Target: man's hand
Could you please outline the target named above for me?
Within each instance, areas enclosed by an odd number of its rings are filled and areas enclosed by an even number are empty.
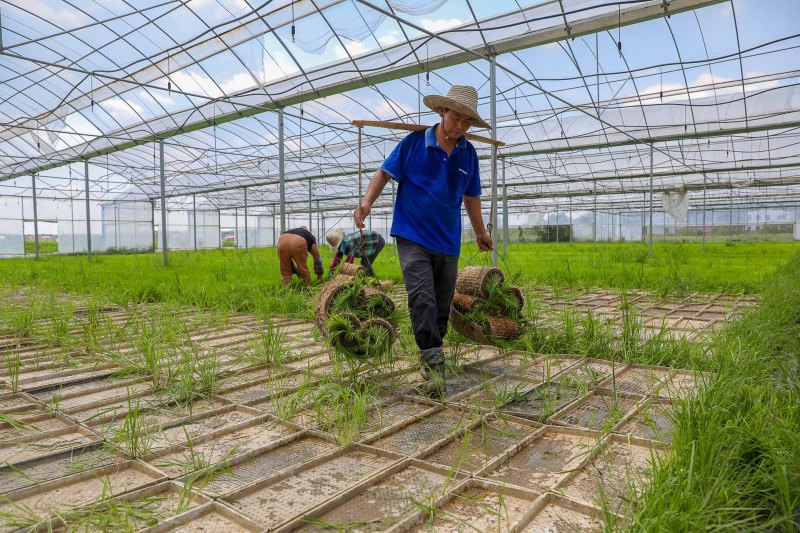
[[[371,208],[368,206],[363,204],[354,210],[354,221],[357,228],[362,229],[365,227],[364,222],[371,212]]]
[[[314,262],[314,271],[316,275],[320,278],[323,276],[324,272],[321,258],[319,259],[315,259]]]
[[[485,229],[481,232],[476,233],[476,242],[478,246],[480,251],[489,251],[493,250],[493,242],[491,236],[491,234]]]

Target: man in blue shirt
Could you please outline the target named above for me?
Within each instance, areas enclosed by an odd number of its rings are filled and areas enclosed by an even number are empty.
[[[357,227],[362,228],[374,202],[390,179],[394,179],[398,184],[391,234],[396,238],[415,339],[420,352],[420,369],[428,384],[428,391],[442,397],[444,393],[445,360],[442,350],[442,340],[447,330],[449,313],[457,276],[461,234],[461,206],[463,201],[480,250],[487,251],[493,248],[492,238],[483,223],[480,198],[481,190],[478,159],[474,147],[464,136],[471,126],[490,127],[477,113],[477,90],[468,86],[452,86],[447,96],[429,95],[424,98],[424,104],[442,117],[440,123],[426,130],[411,133],[398,144],[371,180],[360,206],[355,210],[354,219]]]

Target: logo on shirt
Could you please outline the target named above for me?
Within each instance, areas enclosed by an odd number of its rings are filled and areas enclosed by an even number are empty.
[[[468,175],[468,172],[465,170],[461,168],[458,169],[458,170],[465,175]]]

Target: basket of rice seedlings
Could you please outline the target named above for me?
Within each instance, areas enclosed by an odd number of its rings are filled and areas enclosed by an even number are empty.
[[[329,317],[326,326],[328,342],[334,350],[346,356],[359,357],[363,353],[362,330],[362,326],[361,322],[355,315],[347,313],[338,313]]]
[[[458,283],[451,305],[450,320],[454,329],[459,333],[482,344],[494,344],[491,339],[512,340],[522,334],[527,323],[523,317],[524,297],[520,289],[511,285],[512,281],[505,278],[501,271],[484,267],[465,267],[462,271],[470,269],[466,276],[473,281],[461,283],[472,293],[461,293]],[[476,294],[477,283],[480,283],[480,295]],[[492,274],[491,270],[496,270],[500,275]],[[478,268],[483,273],[479,280]],[[462,279],[461,272],[458,279]]]
[[[463,294],[486,298],[489,296],[489,285],[492,280],[498,280],[502,283],[505,278],[503,272],[499,269],[494,267],[474,266],[466,266],[459,272],[456,283],[456,292]]]
[[[354,277],[366,273],[365,268],[361,265],[357,265],[354,263],[342,263],[338,269],[338,274],[343,276],[347,276]]]
[[[364,306],[367,315],[375,317],[388,318],[392,316],[396,309],[395,303],[381,289],[372,287],[364,287],[363,294],[365,299]]]

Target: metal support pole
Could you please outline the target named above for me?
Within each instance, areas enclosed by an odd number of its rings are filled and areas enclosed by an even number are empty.
[[[37,259],[39,256],[39,243],[38,220],[37,195],[36,186],[36,174],[31,175],[32,190],[33,210],[34,232],[35,256]]]
[[[494,244],[495,240],[497,223],[497,145],[492,143],[491,154],[491,185],[492,189],[490,222],[491,226],[491,237]],[[492,139],[496,141],[496,88],[496,55],[491,55],[489,59],[490,63],[490,120]],[[498,267],[498,255],[497,246],[493,246],[492,262],[494,267]]]
[[[731,181],[729,191],[729,242],[732,242],[733,224],[733,206],[732,202],[733,190],[732,182]]]
[[[703,219],[702,227],[703,225],[702,232],[702,249],[705,250],[706,234],[706,177],[704,173],[703,178],[703,214],[702,221]]]
[[[596,187],[597,183],[595,181],[595,186],[593,190],[593,241],[594,247],[596,250],[597,242],[597,218],[596,195]]]
[[[572,244],[572,228],[573,220],[571,195],[569,198],[569,243]]]
[[[155,200],[151,200],[151,224],[152,242],[152,246],[154,253],[157,249],[157,239],[155,229]]]
[[[275,247],[277,243],[276,224],[276,219],[274,210],[273,208],[272,219],[273,240],[273,247]]]
[[[649,186],[649,256],[653,258],[653,143],[650,143],[650,163]]]
[[[279,189],[280,211],[280,230],[282,234],[286,229],[285,185],[285,158],[284,135],[284,111],[281,106],[278,110],[278,116],[279,168]]]
[[[643,193],[643,202],[641,212],[641,241],[643,245],[645,242],[646,235],[645,228],[646,230],[645,211],[645,207],[647,203],[647,197],[646,193]]]
[[[196,200],[196,196],[193,192],[192,196],[193,216],[193,240],[194,250],[197,251],[197,221]]]
[[[218,217],[217,231],[218,237],[218,249],[222,249],[222,245],[221,224],[221,211],[218,207],[217,209]]]
[[[312,214],[313,216],[312,205],[312,181],[309,177],[308,184],[308,191],[309,213],[309,220],[308,222],[309,232],[313,232],[313,221]]]
[[[165,181],[164,143],[163,139],[159,139],[160,173],[161,212],[161,225],[159,233],[159,238],[161,242],[162,252],[162,262],[165,267],[168,263],[167,225],[167,211],[166,204]]]
[[[239,248],[238,219],[238,206],[235,210],[235,248]]]
[[[320,239],[325,235],[322,233],[321,218],[321,214],[319,208],[319,200],[316,201],[317,221],[317,231],[319,235]]]
[[[509,240],[509,229],[508,204],[506,180],[506,163],[505,159],[502,159],[502,173],[503,195],[503,258],[506,258]]]
[[[87,259],[90,263],[92,255],[91,230],[90,194],[89,193],[89,165],[88,160],[85,160],[85,181],[85,197],[86,219],[87,241]]]
[[[248,201],[247,188],[244,188],[244,222],[245,244],[245,251],[249,251],[248,223]]]

